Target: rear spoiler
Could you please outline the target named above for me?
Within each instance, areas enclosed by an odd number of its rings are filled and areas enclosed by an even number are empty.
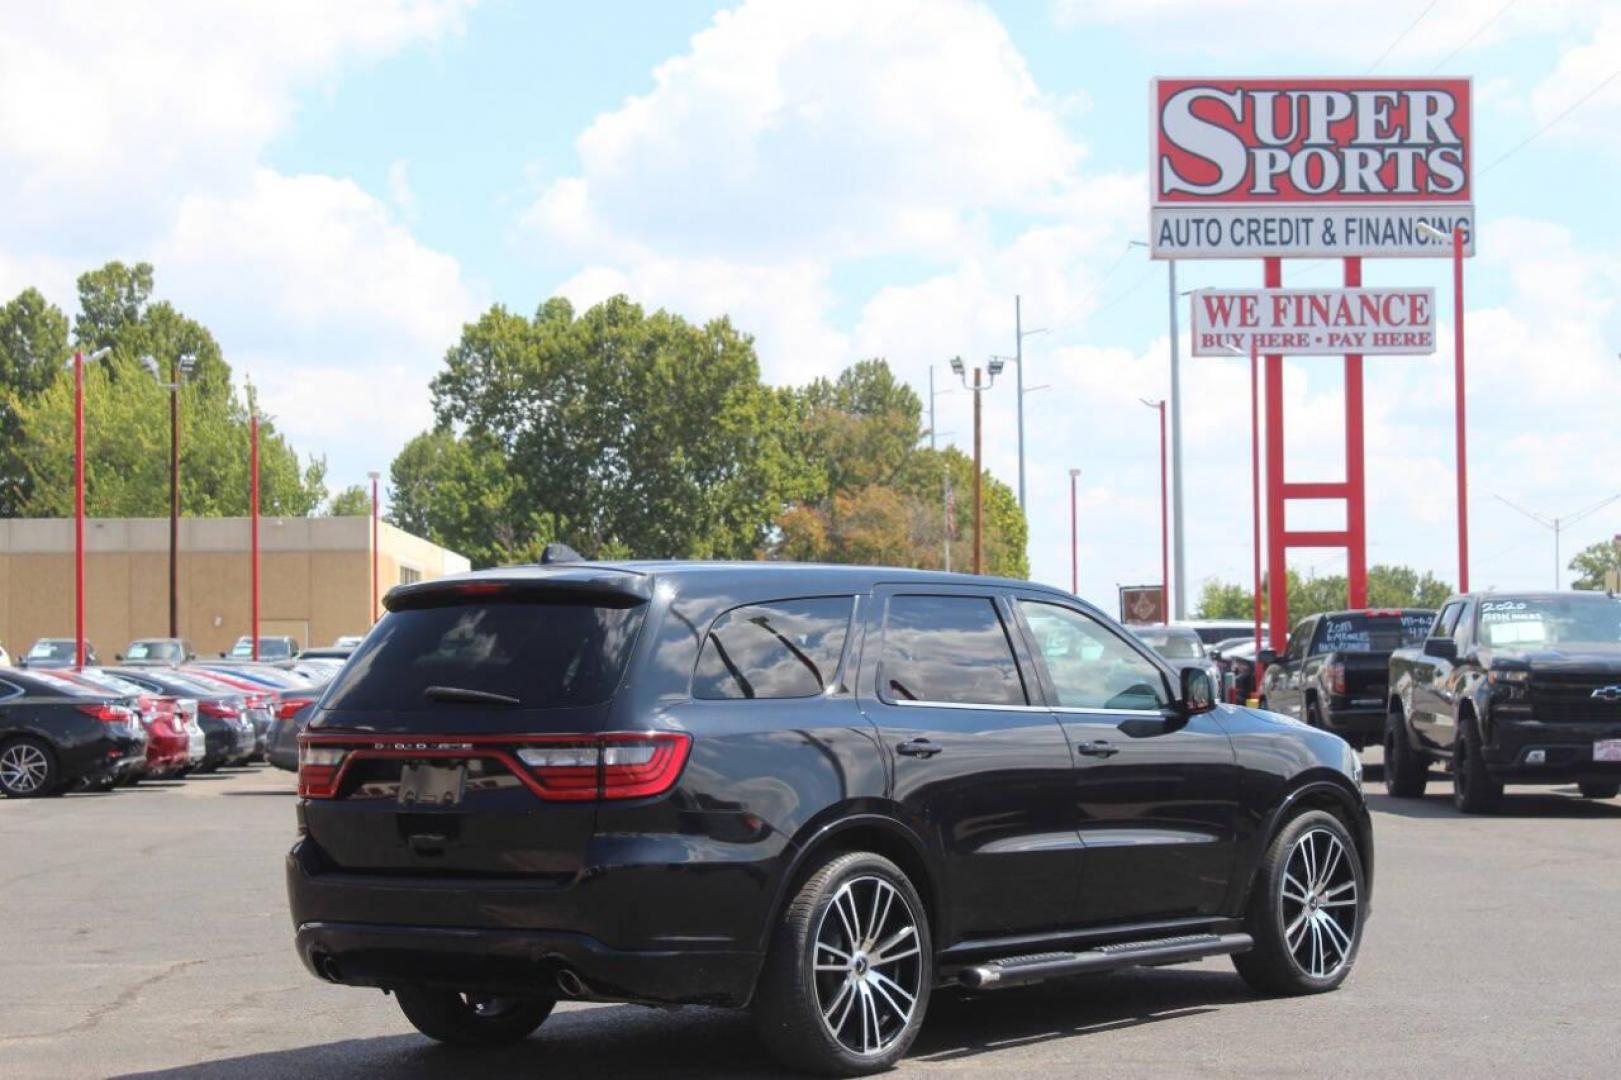
[[[428,607],[449,606],[465,603],[541,600],[609,607],[634,607],[651,599],[654,585],[650,576],[618,568],[572,564],[543,567],[525,566],[475,572],[397,586],[389,590],[382,602],[389,612]]]

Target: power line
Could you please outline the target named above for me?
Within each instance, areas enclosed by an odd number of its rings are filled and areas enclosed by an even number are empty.
[[[1580,106],[1590,99],[1621,75],[1621,68],[1617,68],[1612,73],[1535,131],[1494,160],[1480,171],[1479,175],[1484,175],[1522,149],[1573,112]]]
[[[1430,2],[1380,55],[1368,68],[1364,74],[1371,74],[1427,16],[1436,5],[1437,0],[1430,0]]]
[[[1492,25],[1519,1],[1517,0],[1508,0],[1505,4],[1493,15],[1480,25],[1461,43],[1430,69],[1429,73],[1433,74],[1450,61],[1475,41],[1486,29]]]

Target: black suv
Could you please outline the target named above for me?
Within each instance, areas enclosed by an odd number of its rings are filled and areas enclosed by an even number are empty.
[[[1390,661],[1385,763],[1387,788],[1393,796],[1413,798],[1424,794],[1432,761],[1444,764],[1453,773],[1455,806],[1465,813],[1490,813],[1498,807],[1506,783],[1575,783],[1585,798],[1608,799],[1621,794],[1621,600],[1602,592],[1460,595],[1448,600],[1420,645],[1395,651]]]
[[[934,987],[955,983],[988,991],[1062,975],[1231,954],[1244,979],[1270,993],[1332,990],[1351,970],[1368,909],[1374,850],[1356,756],[1339,737],[1264,713],[1215,704],[1206,671],[1174,672],[1117,624],[1069,594],[1024,582],[881,568],[665,562],[506,568],[398,587],[386,596],[386,614],[325,693],[300,743],[299,837],[286,862],[298,954],[313,974],[332,982],[390,990],[419,1031],[449,1043],[485,1044],[525,1038],[561,999],[752,1005],[764,1042],[791,1066],[851,1076],[891,1066],[913,1041]]]

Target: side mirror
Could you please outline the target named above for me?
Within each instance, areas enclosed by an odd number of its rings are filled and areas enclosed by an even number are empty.
[[[1432,638],[1425,639],[1423,650],[1424,655],[1437,659],[1453,661],[1458,657],[1457,642],[1451,638]]]
[[[121,664],[125,659],[124,654],[115,654],[115,660]]]
[[[1189,715],[1195,715],[1211,711],[1216,706],[1216,690],[1209,672],[1203,668],[1187,667],[1180,671],[1180,706]]]
[[[1265,666],[1270,666],[1276,663],[1278,659],[1278,653],[1272,649],[1261,649],[1256,658],[1258,664]]]

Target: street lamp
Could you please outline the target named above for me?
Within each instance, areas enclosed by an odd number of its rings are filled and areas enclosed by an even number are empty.
[[[85,358],[82,351],[75,351],[73,359],[75,386],[75,475],[75,626],[76,630],[75,667],[82,670],[86,657],[84,619],[85,544],[84,539],[85,513],[84,416],[84,370]],[[110,355],[111,347],[104,347],[91,354],[89,361],[94,362]]]
[[[1026,512],[1024,396],[1038,388],[1025,389],[1023,375],[1023,342],[1025,338],[1047,332],[1044,327],[1027,331],[1022,328],[1022,297],[1015,295],[1015,330],[1016,352],[1014,360],[1016,366],[1017,388],[1018,495],[1018,501],[1021,513]]]
[[[194,353],[176,353],[171,357],[168,383],[163,381],[161,369],[156,359],[149,355],[142,356],[142,363],[170,395],[171,444],[170,449],[170,518],[169,541],[169,637],[179,638],[177,568],[178,534],[180,510],[179,475],[179,438],[180,434],[179,393],[182,377],[189,377],[195,369],[196,357]]]
[[[250,379],[246,383],[250,417],[250,536],[251,558],[251,597],[250,628],[252,659],[257,662],[260,658],[260,564],[259,541],[259,501],[258,429],[256,401]]]
[[[1072,572],[1072,594],[1078,596],[1078,536],[1077,491],[1078,479],[1081,474],[1082,469],[1073,467],[1069,469],[1071,504],[1071,550]]]
[[[378,542],[379,538],[378,485],[380,473],[374,470],[367,473],[371,486],[371,544],[372,566],[371,599],[370,617],[371,623],[375,625],[377,617],[379,582],[379,559]]]
[[[1465,387],[1465,352],[1463,262],[1465,241],[1463,226],[1456,227],[1450,236],[1426,222],[1419,222],[1416,231],[1437,243],[1450,244],[1453,266],[1454,306],[1455,429],[1458,539],[1459,590],[1466,594],[1469,590],[1467,463]]]
[[[950,360],[951,369],[962,380],[964,388],[972,392],[974,400],[974,541],[973,574],[983,574],[983,505],[982,488],[983,484],[982,445],[982,393],[993,386],[996,377],[1004,368],[1004,360],[992,356],[987,365],[990,380],[982,384],[982,373],[979,367],[974,368],[972,385],[968,382],[964,362],[959,355]]]
[[[1144,405],[1157,410],[1159,415],[1161,482],[1162,566],[1162,622],[1169,623],[1170,614],[1169,533],[1169,518],[1167,484],[1168,469],[1167,448],[1166,403],[1163,399],[1156,401],[1140,399]]]

